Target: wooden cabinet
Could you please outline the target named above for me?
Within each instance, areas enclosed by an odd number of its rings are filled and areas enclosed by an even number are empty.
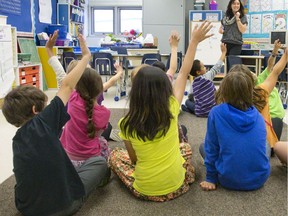
[[[60,24],[66,25],[68,30],[68,33],[70,33],[72,37],[76,37],[79,33],[83,34],[84,26],[84,10],[83,6],[79,3],[81,1],[75,0],[73,4],[69,3],[58,3],[57,6],[57,23]],[[61,2],[66,2],[64,1],[58,1]]]

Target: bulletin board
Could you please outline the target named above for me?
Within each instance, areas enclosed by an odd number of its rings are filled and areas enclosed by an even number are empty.
[[[221,25],[221,24],[220,20],[216,22],[212,22],[213,27],[212,28],[208,34],[214,34],[213,36],[207,39],[206,39],[198,44],[196,53],[195,58],[195,59],[199,59],[205,65],[215,65],[219,59],[221,55],[221,50],[220,48],[222,36],[218,31]],[[197,26],[201,25],[202,21],[191,21],[190,24],[190,32],[192,31],[196,24]],[[190,39],[190,34],[189,36],[189,41]]]
[[[34,26],[33,9],[32,11],[33,5],[33,0],[0,0],[0,14],[3,15],[7,16],[7,24],[9,24],[17,28],[17,33],[18,35],[29,36],[33,36],[34,30]]]
[[[220,21],[222,18],[222,11],[220,10],[189,10],[189,21],[200,21],[204,20],[215,21]]]
[[[258,1],[260,0],[242,0],[245,10],[248,21],[247,31],[243,34],[243,38],[269,38],[269,32],[272,30],[288,30],[288,0],[264,0]]]
[[[33,35],[41,32],[45,32],[47,27],[50,23],[41,23],[39,20],[39,11],[40,13],[39,4],[39,0],[0,0],[0,14],[7,16],[7,24],[17,28],[17,35],[22,36],[35,37]],[[57,1],[53,0],[49,0],[51,1],[52,11],[51,24],[56,24],[57,12],[56,14]]]

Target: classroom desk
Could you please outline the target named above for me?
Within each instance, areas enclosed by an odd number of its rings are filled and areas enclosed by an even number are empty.
[[[261,72],[262,70],[262,62],[264,58],[264,56],[250,55],[252,56],[248,55],[240,55],[238,56],[242,59],[243,63],[244,64],[249,67],[254,67],[255,67],[255,73],[257,77]],[[249,62],[251,62],[250,60],[254,61],[255,65],[255,66],[254,65],[250,65]],[[247,59],[247,63],[245,62]]]
[[[140,54],[112,54],[114,60],[118,61],[119,62],[123,62],[123,59],[126,58],[125,73],[125,80],[127,80],[129,75],[128,74],[128,61],[134,61],[141,62],[142,59],[144,54],[142,53],[143,54],[138,53]],[[165,63],[168,59],[170,55],[171,54],[161,54],[161,60],[166,66],[166,63]],[[141,63],[139,65],[135,65],[133,66],[137,66],[141,65]]]

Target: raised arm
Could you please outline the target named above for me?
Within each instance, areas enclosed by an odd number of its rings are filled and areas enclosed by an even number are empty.
[[[58,88],[60,88],[62,80],[63,80],[66,75],[66,74],[62,65],[59,61],[57,56],[55,56],[53,52],[53,48],[55,45],[56,41],[58,37],[58,30],[54,31],[53,35],[50,35],[49,39],[46,44],[45,49],[46,47],[46,51],[49,57],[48,63],[52,68],[56,75],[56,77]]]
[[[219,59],[220,60],[223,62],[225,61],[226,53],[227,53],[227,49],[226,44],[222,43],[221,43],[220,47],[221,51],[221,55]]]
[[[116,83],[117,80],[121,77],[123,73],[123,69],[121,65],[120,64],[116,62],[114,65],[114,66],[116,69],[116,74],[110,78],[107,82],[103,83],[103,91],[106,91],[107,90]]]
[[[70,73],[66,75],[66,76],[63,80],[60,88],[57,94],[61,99],[63,101],[64,105],[66,105],[69,99],[70,95],[81,77],[87,65],[90,60],[91,56],[90,50],[89,50],[85,41],[81,33],[78,37],[79,40],[82,53],[82,59],[78,61],[77,65],[72,69]]]
[[[275,63],[275,59],[278,54],[278,50],[282,47],[281,42],[280,43],[279,39],[278,39],[274,41],[274,45],[272,53],[269,57],[268,60],[267,69],[270,73],[271,72],[273,67]]]
[[[285,51],[280,59],[275,65],[272,71],[267,78],[263,83],[267,88],[269,95],[275,86],[278,79],[278,77],[283,70],[287,64],[288,60],[288,46],[285,50]]]
[[[177,77],[173,88],[174,94],[180,105],[182,101],[187,80],[189,74],[195,57],[196,49],[199,43],[203,40],[207,38],[212,36],[214,34],[207,34],[210,30],[212,27],[211,23],[207,21],[204,21],[198,28],[197,24],[193,30],[192,29],[191,35],[191,39],[187,50],[185,56],[184,61]]]
[[[174,31],[172,31],[170,36],[169,38],[169,42],[171,49],[170,65],[168,71],[166,73],[173,77],[175,73],[177,70],[177,57],[178,45],[180,38],[178,32]]]

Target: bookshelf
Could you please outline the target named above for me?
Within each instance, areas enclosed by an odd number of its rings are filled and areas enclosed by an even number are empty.
[[[62,24],[67,26],[68,32],[72,37],[76,37],[79,33],[83,34],[84,26],[84,5],[81,4],[80,1],[76,0],[74,1],[59,1],[57,5],[57,24]]]

